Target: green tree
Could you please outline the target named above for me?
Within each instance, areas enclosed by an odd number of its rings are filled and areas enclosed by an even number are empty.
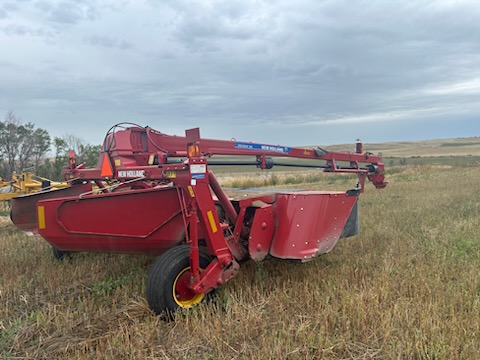
[[[102,145],[96,145],[88,144],[82,139],[70,134],[66,134],[61,137],[54,137],[55,156],[54,165],[56,177],[61,176],[63,168],[68,165],[69,155],[69,151],[74,151],[78,164],[85,162],[87,167],[95,167],[97,164],[100,151]]]
[[[97,165],[101,148],[101,145],[95,145],[87,144],[85,145],[81,145],[80,148],[80,152],[78,158],[79,162],[85,162],[87,167],[94,167]]]
[[[32,166],[37,170],[42,160],[44,160],[50,148],[50,136],[46,130],[39,128],[36,129],[34,124],[30,122],[26,123],[22,123],[20,118],[14,112],[10,111],[6,114],[4,122],[0,122],[0,153],[7,165],[6,174],[9,178],[14,171],[20,172]]]
[[[20,123],[20,119],[17,117],[13,111],[10,111],[6,114],[4,122],[0,122],[0,152],[5,162],[6,160],[8,174],[6,174],[6,178],[10,178],[11,174],[16,170],[16,158],[20,150],[21,142],[21,136],[18,131],[18,127]]]
[[[55,156],[53,166],[53,172],[52,177],[57,180],[62,180],[63,176],[62,171],[64,167],[68,164],[68,147],[66,142],[63,138],[55,137],[53,142],[55,149]]]
[[[46,156],[50,149],[51,144],[51,140],[50,136],[46,130],[38,128],[34,131],[33,136],[33,147],[32,156],[34,163],[35,168],[35,172],[37,172],[41,162]]]
[[[34,149],[34,132],[35,132],[33,123],[29,123],[17,125],[17,132],[20,138],[18,152],[16,157],[17,159],[17,164],[16,168],[18,172],[20,172],[32,166],[31,162]]]

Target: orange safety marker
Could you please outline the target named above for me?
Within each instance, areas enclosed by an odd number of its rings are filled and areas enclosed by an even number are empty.
[[[113,171],[112,166],[110,162],[110,160],[107,154],[104,154],[102,166],[101,171],[101,176],[104,177],[112,177],[113,175]]]
[[[218,230],[213,214],[214,213],[210,210],[208,211],[207,212],[207,217],[209,221],[210,225],[211,228],[213,233],[216,233]]]
[[[38,219],[38,228],[40,229],[44,229],[46,228],[45,217],[45,213],[44,206],[39,206],[37,207]]]

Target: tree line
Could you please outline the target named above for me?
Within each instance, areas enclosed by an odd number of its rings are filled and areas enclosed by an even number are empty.
[[[70,149],[76,152],[77,158],[77,162],[86,162],[88,167],[92,167],[96,166],[101,146],[88,144],[81,139],[73,135],[65,135],[61,137],[51,137],[47,130],[37,127],[31,122],[23,122],[13,111],[9,111],[0,123],[0,177],[4,179],[10,179],[14,172],[19,173],[23,171],[33,171],[36,175],[48,178],[52,180],[63,180],[62,170],[68,163]]]

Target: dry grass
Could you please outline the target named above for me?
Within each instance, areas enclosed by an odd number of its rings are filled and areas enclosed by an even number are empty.
[[[387,157],[436,156],[476,156],[480,155],[480,137],[472,137],[468,138],[441,139],[429,140],[425,140],[410,142],[396,142],[365,144],[364,147],[369,151],[376,153],[381,153]],[[328,146],[328,150],[334,150],[353,151],[353,146],[351,145],[340,145]]]
[[[337,189],[344,187],[355,187],[355,178],[351,175],[339,173],[335,174],[328,174],[316,169],[307,170],[291,172],[283,171],[271,171],[255,172],[238,175],[240,174],[218,175],[217,177],[222,186],[228,188],[236,188],[244,189],[269,187],[270,188],[295,188],[295,189],[316,187],[321,186],[323,190],[333,189]]]
[[[144,298],[144,281],[153,257],[98,254],[77,254],[71,262],[57,262],[51,257],[48,244],[40,238],[26,236],[19,232],[4,217],[0,222],[0,358],[9,359],[25,358],[40,359],[74,358],[83,359],[306,359],[477,359],[480,340],[480,195],[478,191],[479,167],[465,168],[429,166],[398,167],[389,177],[390,184],[386,190],[376,191],[370,185],[361,198],[361,232],[357,237],[342,240],[332,252],[306,264],[275,260],[243,264],[239,275],[219,291],[216,304],[206,304],[170,323],[164,323],[149,311]],[[341,177],[329,184],[328,175],[317,183],[295,184],[295,187],[322,188],[332,185],[342,188],[349,188]]]

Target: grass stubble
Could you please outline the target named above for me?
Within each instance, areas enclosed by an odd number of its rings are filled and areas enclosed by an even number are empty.
[[[281,359],[477,359],[480,342],[480,193],[478,189],[480,166],[469,167],[407,165],[390,170],[388,189],[377,191],[370,185],[360,199],[361,232],[357,237],[340,240],[332,252],[305,264],[278,260],[242,264],[239,276],[218,291],[216,303],[202,305],[166,324],[149,311],[144,295],[146,274],[155,257],[100,254],[76,254],[71,261],[58,262],[52,258],[49,245],[40,237],[29,237],[16,230],[5,216],[0,223],[0,358],[60,359],[64,358],[93,359]],[[247,185],[283,187],[287,184],[313,189],[348,188],[342,176],[329,180],[329,175],[313,180],[315,174],[278,176],[275,181],[245,179]],[[242,187],[241,180],[228,178],[223,180],[225,186]],[[293,176],[306,179],[297,181],[288,180]]]

